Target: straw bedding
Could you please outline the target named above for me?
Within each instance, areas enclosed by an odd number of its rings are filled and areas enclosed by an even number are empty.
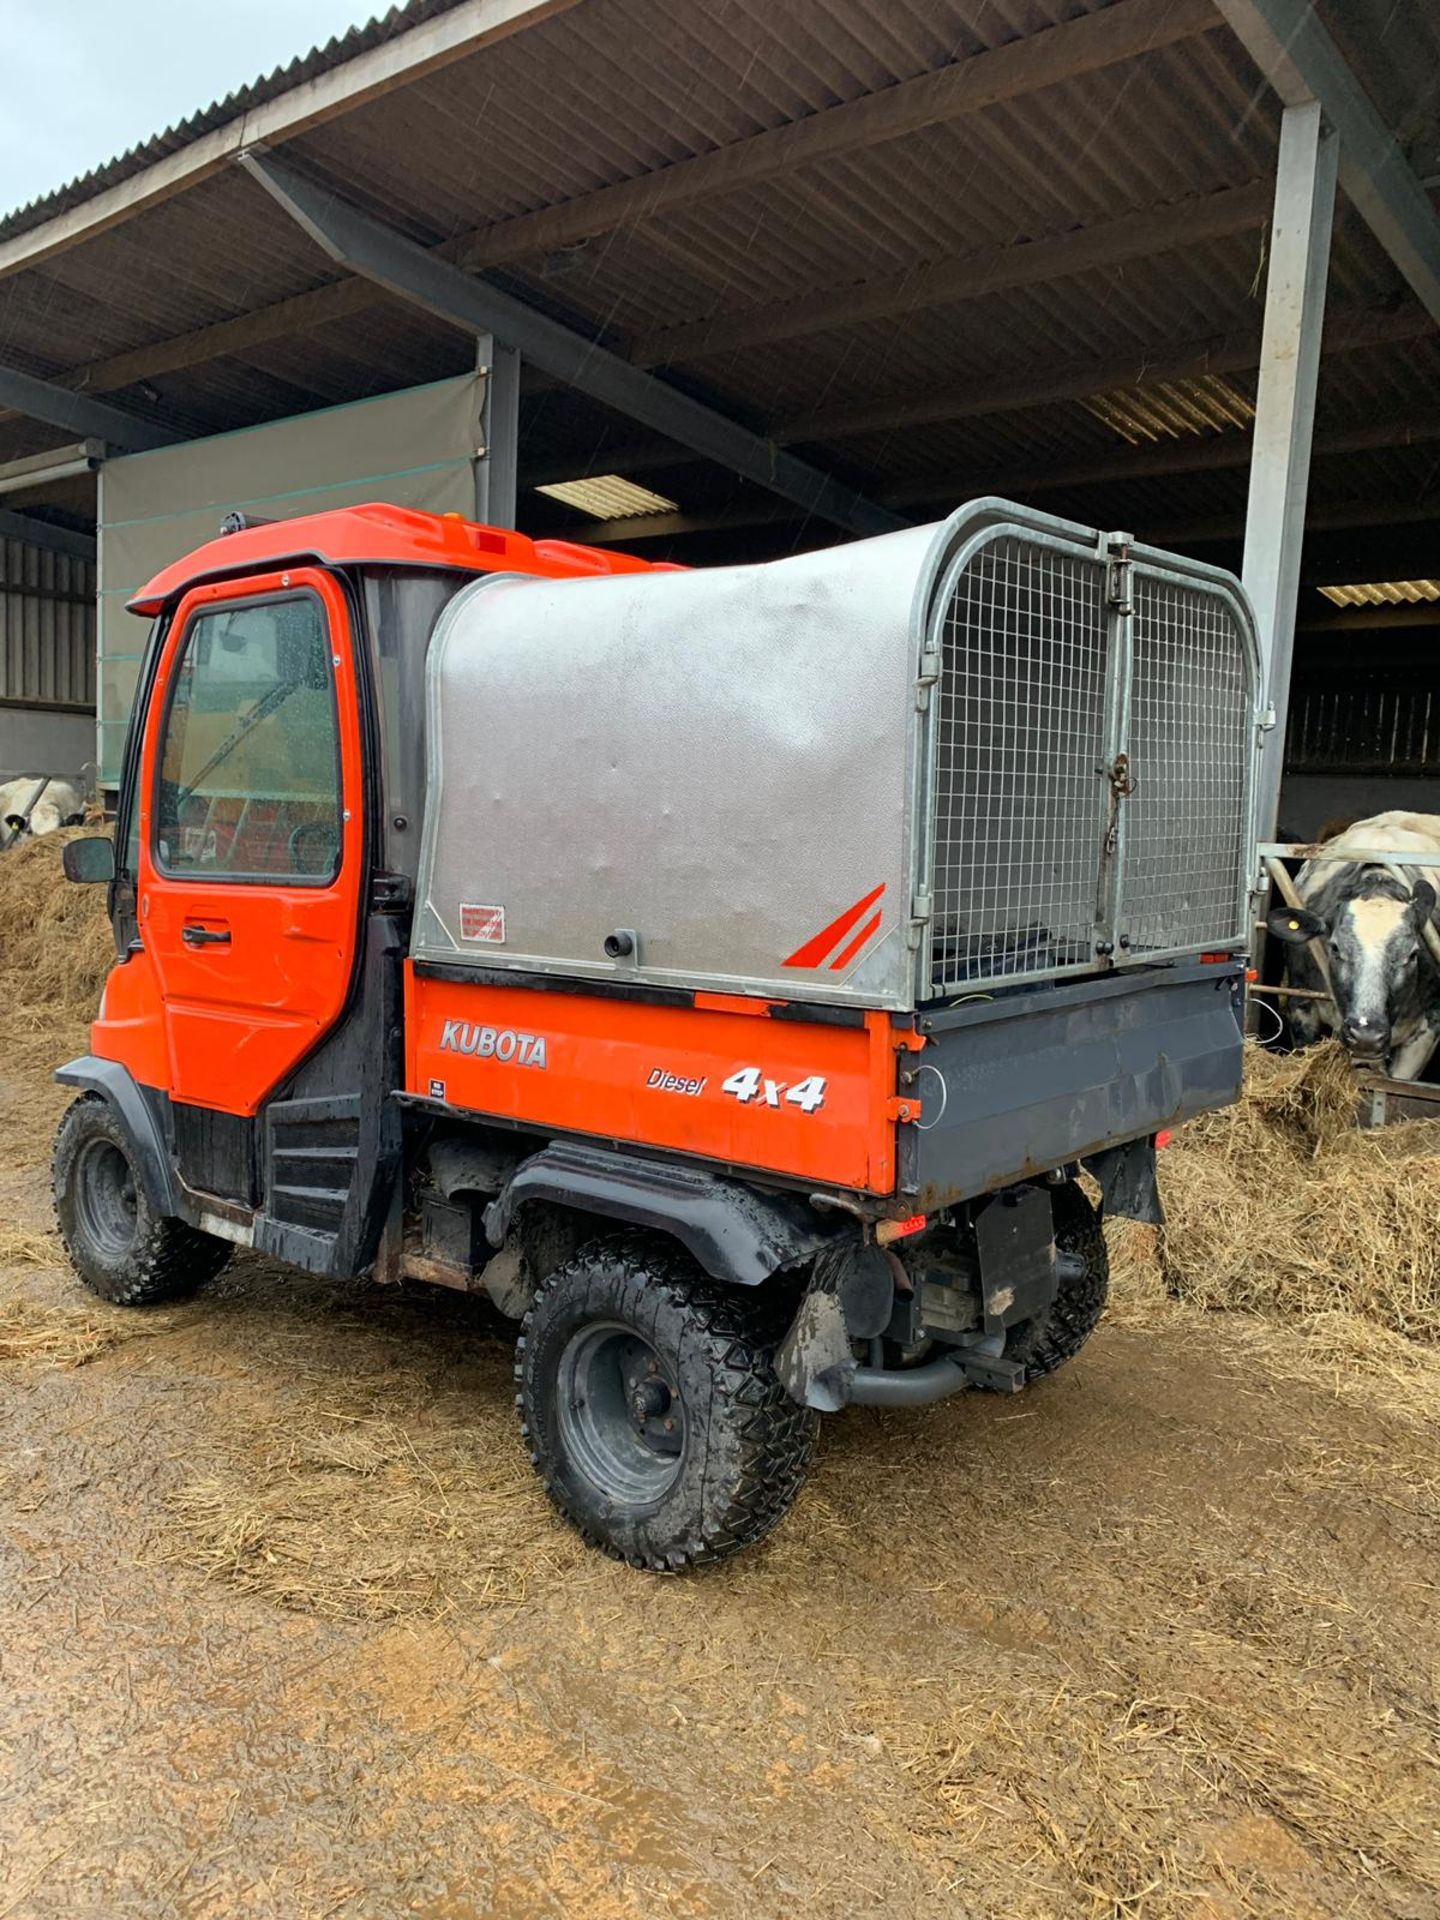
[[[1184,1127],[1159,1162],[1168,1225],[1157,1237],[1127,1227],[1111,1236],[1118,1277],[1123,1286],[1157,1272],[1170,1297],[1203,1309],[1241,1311],[1303,1322],[1344,1315],[1431,1347],[1440,1339],[1440,1122],[1412,1122],[1368,1132],[1355,1127],[1355,1080],[1340,1048],[1332,1042],[1308,1054],[1279,1057],[1251,1048],[1242,1102]]]
[[[3,1064],[12,1077],[4,1106],[12,1153],[31,1163],[47,1158],[53,1125],[73,1095],[49,1079],[55,1065],[88,1048],[87,1035],[105,977],[116,956],[102,886],[73,885],[64,880],[60,851],[67,841],[96,831],[94,827],[81,827],[22,842],[0,854],[0,1000],[5,1012],[7,1043]]]

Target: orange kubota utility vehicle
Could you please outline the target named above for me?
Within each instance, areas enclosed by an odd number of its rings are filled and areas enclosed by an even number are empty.
[[[324,1275],[424,1280],[480,1292],[519,1327],[517,1374],[524,1439],[554,1501],[590,1540],[640,1566],[676,1570],[756,1541],[785,1513],[807,1469],[818,1409],[919,1405],[966,1386],[1012,1392],[1071,1358],[1097,1323],[1107,1288],[1102,1209],[1156,1219],[1155,1134],[1237,1095],[1251,858],[1250,797],[1260,726],[1254,623],[1235,581],[1212,569],[993,499],[936,524],[765,565],[687,571],[381,505],[235,529],[162,573],[132,603],[153,620],[127,743],[114,838],[67,845],[69,877],[107,882],[117,949],[87,1056],[58,1074],[81,1091],[58,1132],[53,1183],[65,1241],[81,1277],[108,1301],[139,1306],[198,1288],[240,1244]]]

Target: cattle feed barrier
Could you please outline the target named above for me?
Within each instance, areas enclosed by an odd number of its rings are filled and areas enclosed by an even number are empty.
[[[1257,848],[1272,886],[1286,905],[1298,908],[1303,904],[1282,861],[1336,859],[1383,866],[1400,884],[1406,884],[1403,868],[1436,867],[1440,861],[1434,853],[1347,849],[1344,853],[1327,854],[1322,846],[1300,843],[1262,842]],[[1360,1127],[1369,1129],[1402,1119],[1440,1119],[1440,1084],[1399,1080],[1362,1068],[1355,1069],[1360,1101],[1357,1118]],[[1250,984],[1249,992],[1279,999],[1334,999],[1324,942],[1318,939],[1308,943],[1326,987],[1322,990]],[[1440,934],[1431,921],[1423,929],[1427,947],[1440,966]],[[1263,919],[1256,928],[1263,933]]]

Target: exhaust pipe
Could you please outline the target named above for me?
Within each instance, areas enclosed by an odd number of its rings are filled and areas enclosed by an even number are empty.
[[[957,1360],[945,1354],[916,1367],[900,1370],[860,1367],[856,1369],[849,1398],[852,1404],[896,1408],[908,1408],[926,1405],[966,1388],[971,1382]]]

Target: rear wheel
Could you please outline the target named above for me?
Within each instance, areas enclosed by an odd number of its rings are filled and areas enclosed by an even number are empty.
[[[1045,1312],[1013,1329],[1005,1343],[1004,1356],[1023,1365],[1027,1384],[1054,1371],[1078,1353],[1100,1322],[1108,1296],[1108,1255],[1100,1216],[1080,1187],[1072,1181],[1051,1190],[1056,1250],[1062,1261],[1056,1296]]]
[[[720,1288],[680,1253],[641,1238],[592,1244],[543,1281],[524,1323],[517,1359],[518,1401],[530,1456],[556,1505],[590,1542],[636,1566],[672,1572],[727,1556],[764,1537],[788,1511],[810,1462],[817,1419],[786,1395],[772,1367],[777,1329],[766,1304]]]
[[[53,1160],[53,1188],[57,1219],[67,1253],[81,1279],[100,1297],[116,1305],[139,1306],[185,1297],[222,1269],[231,1251],[228,1243],[153,1211],[137,1169],[129,1135],[104,1097],[85,1094],[66,1111],[57,1134]]]

